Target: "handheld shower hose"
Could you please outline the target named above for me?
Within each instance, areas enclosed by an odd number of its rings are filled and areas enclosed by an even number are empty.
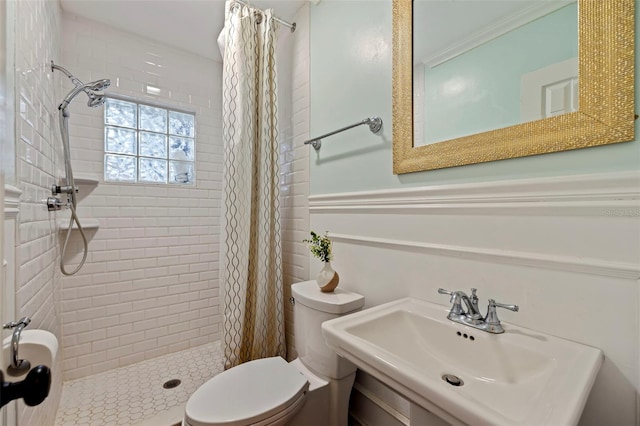
[[[71,163],[70,152],[68,120],[69,112],[67,108],[73,99],[81,92],[85,92],[89,98],[87,105],[90,107],[97,107],[102,105],[105,100],[104,95],[96,92],[101,91],[109,87],[110,83],[108,79],[99,80],[85,84],[70,73],[63,67],[55,65],[52,60],[51,65],[52,72],[57,69],[62,72],[74,83],[75,87],[67,95],[58,107],[59,113],[59,125],[63,146],[65,166],[66,184],[62,192],[67,193],[68,203],[67,203],[71,213],[68,227],[64,241],[60,257],[60,270],[65,275],[73,275],[81,269],[86,261],[88,253],[88,241],[77,214],[77,190],[75,185]],[[83,240],[83,256],[79,264],[73,271],[68,272],[64,264],[64,259],[74,224],[74,222]]]

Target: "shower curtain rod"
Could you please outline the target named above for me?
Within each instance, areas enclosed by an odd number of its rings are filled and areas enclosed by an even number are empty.
[[[371,117],[363,120],[359,122],[339,129],[325,134],[321,136],[305,141],[304,144],[306,145],[310,144],[318,153],[321,146],[321,139],[325,138],[350,129],[364,124],[368,125],[371,132],[375,134],[381,130],[382,126],[382,119],[379,117]]]
[[[278,22],[285,26],[289,27],[292,33],[295,32],[296,28],[296,23],[290,23],[279,18],[275,16],[274,15],[273,19]],[[234,0],[234,2],[248,7],[252,7],[262,12],[262,10],[257,8],[246,2],[241,0]]]

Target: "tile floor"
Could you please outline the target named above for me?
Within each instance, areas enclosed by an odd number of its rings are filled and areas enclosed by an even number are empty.
[[[62,395],[55,423],[56,426],[86,426],[139,425],[170,426],[180,422],[185,404],[189,396],[205,381],[223,371],[223,356],[219,342],[215,342],[80,379],[64,383]],[[164,389],[162,384],[172,379],[180,379],[181,385],[171,389]]]

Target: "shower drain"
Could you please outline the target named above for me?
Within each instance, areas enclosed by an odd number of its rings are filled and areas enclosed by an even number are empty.
[[[171,389],[176,387],[180,385],[181,384],[181,380],[177,379],[171,379],[173,380],[169,380],[163,384],[163,388],[166,389]]]

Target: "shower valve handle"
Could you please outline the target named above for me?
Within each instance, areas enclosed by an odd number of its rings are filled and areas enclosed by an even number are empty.
[[[48,211],[57,211],[61,210],[65,206],[63,202],[57,197],[48,197],[46,202],[48,209]]]
[[[74,191],[74,187],[70,186],[61,186],[53,184],[51,189],[52,195],[62,194],[60,193],[70,194]],[[78,193],[78,189],[77,186],[75,189],[75,193]]]

